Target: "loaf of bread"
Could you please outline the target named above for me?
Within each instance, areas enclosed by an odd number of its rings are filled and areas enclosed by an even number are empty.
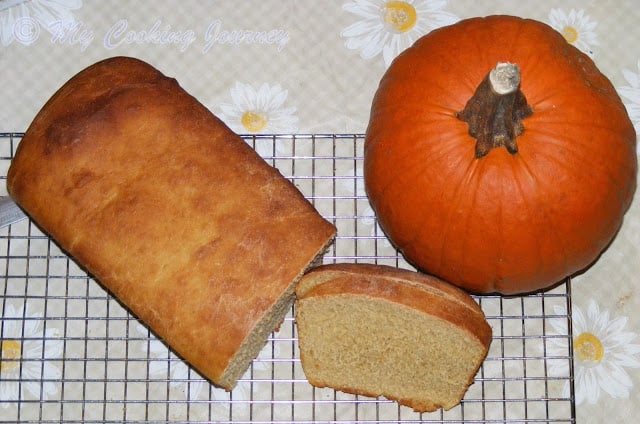
[[[421,412],[452,408],[461,401],[487,354],[492,335],[491,329],[481,309],[468,294],[436,278],[414,272],[380,265],[350,264],[321,265],[306,274],[297,285],[296,317],[301,363],[306,376],[310,383],[318,387],[329,387],[345,392],[375,397],[383,396]]]
[[[19,145],[7,176],[8,192],[33,220],[176,352],[204,376],[225,389],[231,390],[292,306],[295,283],[335,237],[335,227],[324,219],[293,185],[176,82],[148,64],[132,58],[116,57],[99,62],[78,73],[56,92],[36,116]]]

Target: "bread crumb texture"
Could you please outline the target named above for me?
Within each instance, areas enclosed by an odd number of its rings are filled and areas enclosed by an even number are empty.
[[[302,366],[309,381],[317,387],[331,387],[345,392],[375,397],[382,396],[410,407],[419,412],[433,411],[440,408],[449,409],[459,404],[487,354],[491,332],[483,314],[466,317],[478,321],[473,325],[464,327],[446,318],[461,311],[459,304],[445,301],[443,306],[438,298],[427,298],[415,292],[408,306],[397,300],[411,295],[406,289],[416,292],[413,286],[396,281],[387,281],[384,294],[376,287],[368,293],[359,289],[354,291],[351,286],[357,278],[356,286],[366,285],[367,277],[352,277],[322,283],[334,289],[312,290],[297,300],[296,313]],[[427,312],[430,304],[421,309],[412,306],[416,298],[434,305],[434,314]],[[380,281],[370,281],[371,286],[381,285]],[[395,291],[396,295],[387,295]],[[441,314],[443,310],[450,313]]]

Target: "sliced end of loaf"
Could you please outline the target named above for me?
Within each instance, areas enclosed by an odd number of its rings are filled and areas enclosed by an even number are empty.
[[[258,355],[267,342],[269,334],[275,330],[282,322],[286,314],[291,308],[294,301],[294,284],[283,294],[249,335],[238,350],[221,376],[219,380],[218,385],[230,392],[236,386],[238,381],[247,370],[251,363]]]
[[[471,315],[457,302],[437,298],[398,280],[370,282],[370,276],[352,276],[326,280],[297,299],[296,319],[303,370],[311,384],[320,387],[331,387],[345,392],[370,396],[384,396],[421,412],[452,408],[460,402],[487,354],[491,331],[483,315]],[[460,314],[467,320],[477,321],[470,326],[462,326],[451,317]],[[425,303],[425,308],[415,308],[416,301]]]
[[[334,240],[332,236],[323,247],[300,274],[296,276],[292,282],[258,323],[250,334],[246,338],[231,360],[216,384],[230,392],[236,386],[238,381],[247,370],[251,363],[258,355],[267,342],[269,335],[279,327],[287,313],[290,311],[295,299],[295,287],[306,271],[322,258],[326,250]]]

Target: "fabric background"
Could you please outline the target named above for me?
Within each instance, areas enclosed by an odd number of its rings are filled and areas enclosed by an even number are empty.
[[[352,11],[368,3],[382,5],[382,1],[356,2],[341,0],[319,1],[281,0],[243,1],[182,1],[48,0],[18,1],[0,0],[0,76],[2,95],[0,105],[0,132],[24,132],[36,113],[59,86],[81,69],[101,59],[118,55],[130,55],[148,61],[167,75],[175,77],[183,87],[239,132],[249,132],[238,120],[247,104],[269,111],[271,120],[257,131],[267,133],[363,133],[366,128],[370,104],[378,82],[387,66],[382,53],[367,57],[350,37],[348,29],[364,18]],[[580,396],[577,413],[579,423],[626,422],[640,413],[640,350],[636,336],[640,331],[640,292],[640,202],[637,196],[616,239],[591,269],[574,279],[572,297],[579,331],[592,333],[618,353],[594,363],[576,361]],[[640,9],[635,1],[607,0],[542,0],[534,2],[457,0],[448,1],[410,1],[431,11],[425,27],[428,31],[443,21],[492,14],[511,14],[551,23],[559,16],[579,31],[581,47],[589,51],[600,69],[617,87],[637,127],[640,123]],[[263,36],[238,42],[232,38],[235,31],[262,32]]]

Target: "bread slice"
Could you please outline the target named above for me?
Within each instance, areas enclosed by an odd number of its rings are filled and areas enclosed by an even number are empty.
[[[60,88],[38,113],[19,145],[8,173],[7,185],[9,193],[34,221],[175,351],[211,381],[228,390],[233,388],[294,302],[294,284],[334,238],[336,228],[323,218],[293,185],[176,82],[143,61],[119,56],[97,63],[80,72]]]
[[[487,354],[492,335],[491,329],[480,307],[468,294],[436,278],[415,272],[379,265],[355,264],[335,264],[317,267],[306,274],[296,286],[296,317],[301,363],[307,378],[312,385],[319,387],[329,387],[345,392],[375,397],[380,396],[395,400],[419,412],[432,411],[440,408],[449,409],[459,404]]]

